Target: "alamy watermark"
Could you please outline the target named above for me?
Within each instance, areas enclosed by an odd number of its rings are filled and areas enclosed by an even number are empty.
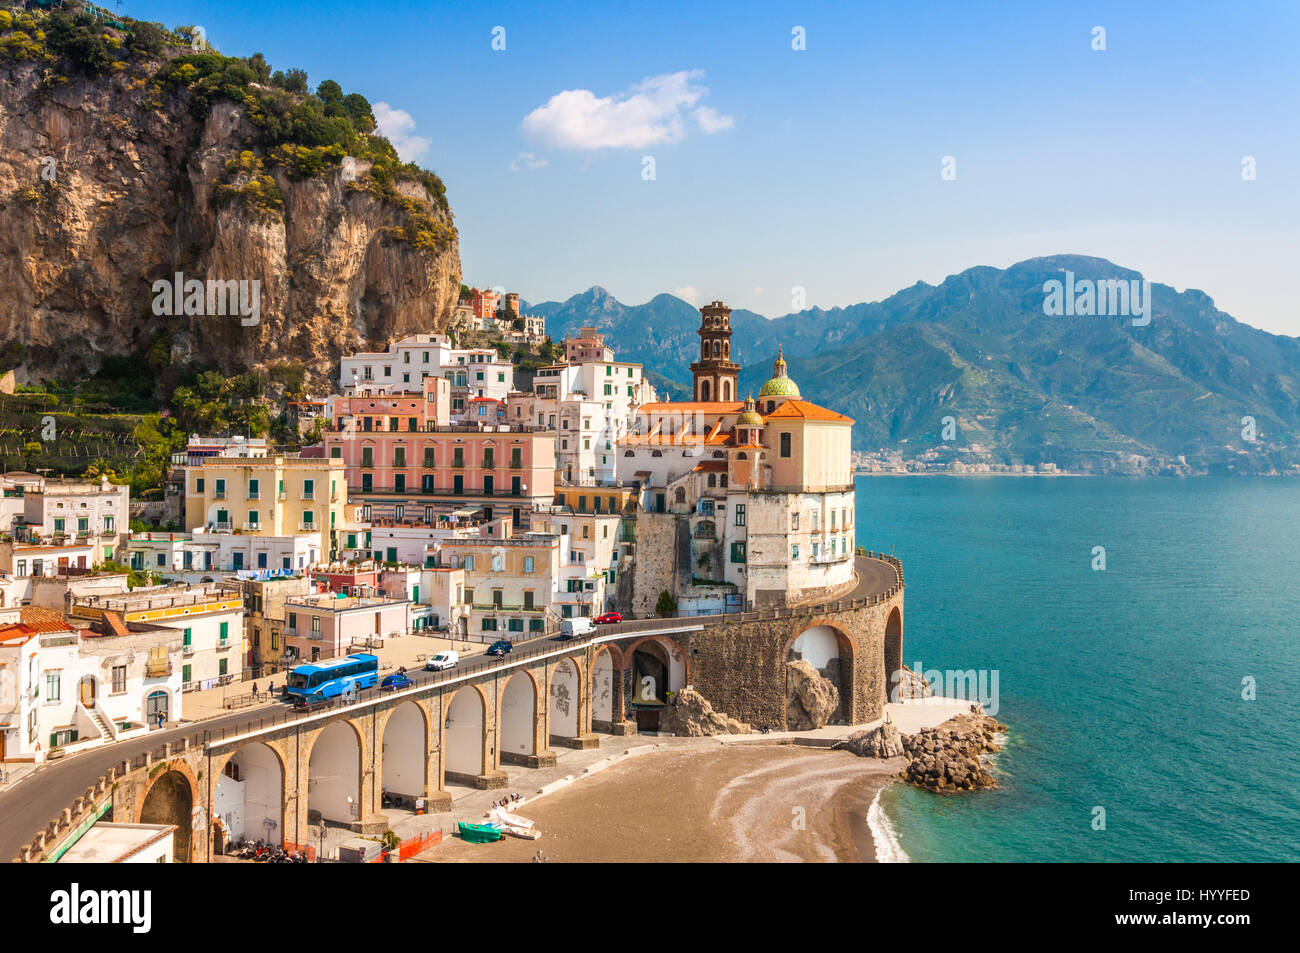
[[[987,715],[995,716],[999,709],[999,670],[924,670],[921,661],[913,664],[910,674],[904,668],[893,672],[890,677],[891,684],[889,699],[891,703],[905,702],[909,705],[942,704],[955,700],[979,702]],[[933,695],[924,697],[909,697],[912,675],[921,675],[930,686]]]
[[[1064,283],[1058,279],[1049,280],[1043,284],[1044,297],[1043,314],[1051,316],[1121,316],[1132,317],[1132,326],[1146,326],[1151,321],[1151,298],[1150,281],[1143,279],[1076,279],[1073,272],[1066,270]]]
[[[152,284],[153,297],[152,312],[158,316],[212,316],[239,315],[242,326],[257,326],[260,322],[261,305],[260,280],[186,279],[180,271],[171,279],[159,279]]]
[[[56,890],[51,895],[50,923],[59,925],[98,924],[122,924],[131,926],[134,933],[148,933],[151,928],[151,890],[83,890],[74,881],[68,890]]]

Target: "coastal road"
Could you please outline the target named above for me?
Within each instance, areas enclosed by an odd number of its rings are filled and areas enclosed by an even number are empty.
[[[278,721],[291,724],[297,717],[287,705],[279,703],[153,731],[142,737],[87,750],[64,759],[46,762],[11,788],[0,793],[0,863],[14,859],[18,851],[113,765],[160,747],[163,743],[205,732],[217,739],[267,727]],[[612,635],[632,635],[699,624],[725,623],[726,616],[691,616],[635,620],[598,627],[591,636],[564,641],[551,633],[514,643],[514,651],[500,658],[484,655],[471,658],[451,669],[439,672],[412,670],[406,673],[419,688],[488,671],[525,656],[565,648],[579,649],[597,639],[606,640]],[[896,568],[880,559],[856,558],[857,585],[843,600],[867,599],[888,592],[898,580]],[[375,688],[361,693],[361,704],[383,697]]]

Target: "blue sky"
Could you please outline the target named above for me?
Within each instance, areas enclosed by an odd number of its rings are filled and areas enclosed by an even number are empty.
[[[276,68],[303,67],[313,87],[326,77],[396,111],[386,120],[406,154],[443,176],[459,229],[466,282],[507,286],[532,301],[564,298],[598,283],[629,304],[666,290],[779,316],[792,309],[794,287],[805,289],[806,305],[829,307],[882,298],[919,280],[933,283],[973,265],[1003,266],[1037,255],[1076,253],[1103,257],[1178,288],[1199,287],[1239,320],[1279,333],[1300,335],[1296,277],[1300,272],[1300,64],[1300,5],[1294,2],[793,4],[625,3],[236,3],[184,0],[122,3],[127,16],[203,26],[211,43],[230,56],[262,51]],[[1256,180],[1242,180],[1243,156],[1255,157]],[[956,179],[940,177],[944,156],[955,158]],[[795,26],[805,29],[806,50],[791,49]],[[1093,50],[1095,26],[1105,28],[1105,51]],[[505,29],[505,50],[491,48],[497,26]],[[654,180],[642,178],[645,156],[654,157]]]

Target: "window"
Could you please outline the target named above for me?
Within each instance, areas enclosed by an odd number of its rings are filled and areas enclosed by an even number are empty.
[[[798,560],[799,556],[799,549],[798,545],[793,545],[791,557],[792,561]]]
[[[306,479],[303,482],[303,499],[310,500],[314,498],[314,480]]]
[[[405,467],[406,463],[406,452],[404,447],[396,447],[394,450],[393,467]]]
[[[61,672],[55,671],[46,674],[45,685],[46,703],[50,704],[61,702]]]
[[[123,665],[121,666],[114,666],[112,669],[112,693],[116,694],[126,692],[127,667]]]
[[[524,559],[524,573],[530,573],[534,572],[534,556],[526,556]]]
[[[259,499],[260,495],[259,479],[249,479],[248,499],[253,500]]]
[[[56,518],[54,521],[54,531],[57,533],[62,533],[65,529],[65,520],[62,518]]]
[[[189,647],[192,643],[192,629],[188,627],[184,629],[183,638],[183,644]],[[292,621],[292,614],[290,618]]]
[[[789,458],[791,455],[791,434],[787,432],[780,433],[780,450],[779,455],[783,458]]]
[[[466,572],[473,571],[474,557],[468,554],[464,556],[463,563],[463,567]]]
[[[799,531],[799,512],[795,512],[791,514],[791,531]]]
[[[735,507],[735,516],[734,520],[737,527],[742,527],[746,525],[746,506],[743,504],[737,504]]]
[[[494,554],[492,557],[492,572],[503,572],[505,568],[504,554]]]
[[[222,642],[228,640],[229,632],[229,623],[225,621],[220,623],[220,630],[219,637]]]
[[[495,618],[485,617],[482,620],[482,631],[497,631],[497,621]]]
[[[732,563],[743,563],[746,561],[745,542],[732,542],[730,557]]]
[[[424,449],[423,466],[427,468],[433,468],[435,465],[435,448],[431,446],[426,446]]]
[[[203,478],[197,478],[195,482],[196,484],[196,493],[201,495],[204,491],[204,484],[205,482]]]
[[[219,676],[225,676],[228,672],[228,661],[225,657],[218,659],[218,672]]]
[[[219,478],[215,480],[215,492],[218,497],[224,496],[226,487],[225,486],[226,482],[225,479]]]

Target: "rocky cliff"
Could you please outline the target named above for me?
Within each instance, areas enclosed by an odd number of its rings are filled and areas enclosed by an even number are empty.
[[[445,201],[418,178],[386,174],[378,184],[369,175],[372,163],[324,153],[334,161],[307,174],[290,163],[264,162],[265,120],[257,111],[260,92],[288,96],[254,82],[195,108],[195,92],[180,69],[158,80],[170,60],[164,55],[118,63],[96,78],[41,61],[0,59],[0,364],[19,368],[19,381],[83,376],[98,369],[105,355],[143,355],[164,374],[177,368],[216,367],[229,374],[289,360],[303,361],[317,377],[334,377],[340,356],[410,333],[442,330],[457,296],[461,269],[456,236]],[[188,279],[258,281],[261,294],[256,325],[236,314],[158,315],[154,283],[180,272]]]

